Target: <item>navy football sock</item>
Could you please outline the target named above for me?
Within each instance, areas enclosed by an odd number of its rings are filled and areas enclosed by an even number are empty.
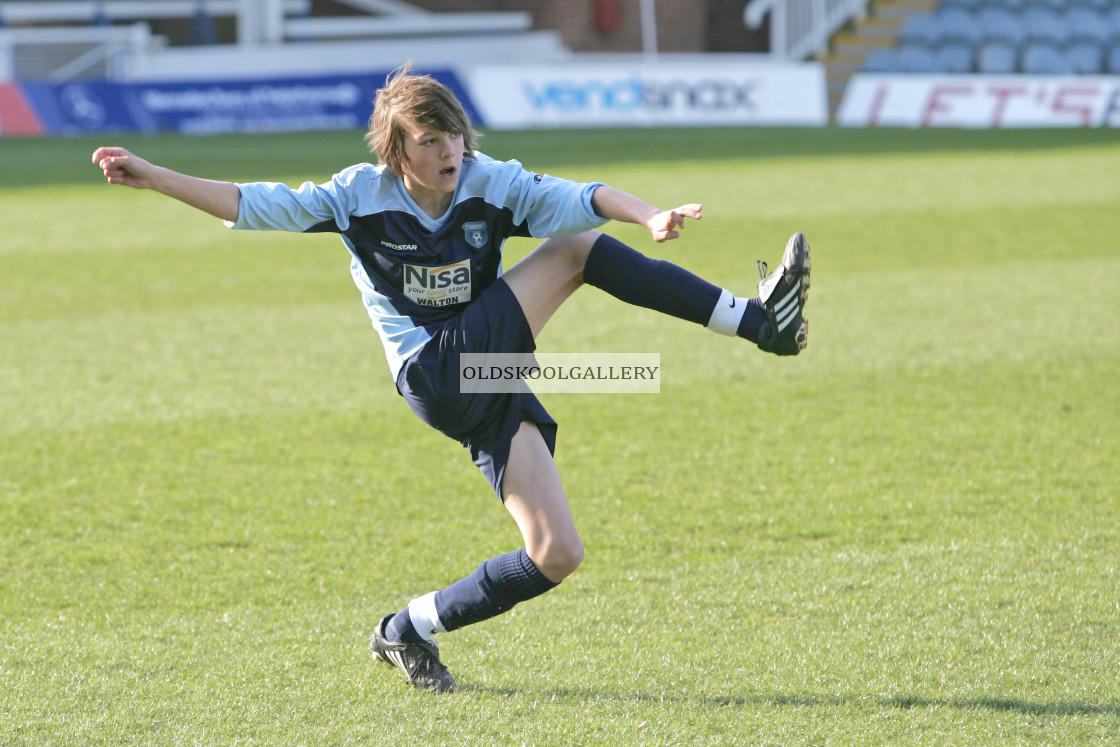
[[[589,252],[583,275],[584,281],[627,303],[650,309],[702,325],[722,334],[740,336],[757,343],[761,341],[765,316],[757,299],[739,298],[670,262],[648,258],[609,235],[602,234]]]
[[[387,640],[417,642],[438,632],[447,632],[488,619],[507,611],[518,603],[540,595],[558,585],[544,576],[522,548],[485,561],[471,574],[444,589],[413,600],[409,606],[392,617],[386,625],[385,636]]]
[[[423,640],[416,630],[410,618],[409,611],[407,607],[395,615],[386,623],[384,633],[385,639],[392,642],[405,642],[418,643]]]
[[[479,565],[473,573],[436,593],[434,603],[443,630],[450,631],[488,619],[507,611],[518,603],[538,596],[558,585],[544,576],[522,548],[493,558]]]
[[[765,343],[770,338],[771,332],[770,326],[766,318],[763,305],[759,298],[750,298],[748,302],[747,308],[737,328],[737,335],[757,344]]]
[[[583,274],[585,282],[601,289],[627,303],[651,309],[702,325],[707,324],[722,293],[720,288],[669,262],[648,258],[609,235],[603,234],[598,239],[588,255]]]

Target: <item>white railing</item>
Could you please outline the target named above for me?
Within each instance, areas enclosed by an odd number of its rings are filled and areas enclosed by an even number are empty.
[[[118,58],[123,55],[142,56],[162,47],[167,39],[152,34],[148,23],[135,23],[126,26],[45,27],[39,28],[0,28],[0,81],[19,77],[24,71],[17,69],[17,55],[21,48],[37,48],[36,60],[38,69],[30,77],[58,80],[68,80],[79,77],[95,68],[96,77],[116,77]]]
[[[0,16],[9,24],[60,22],[77,22],[86,23],[101,19],[110,20],[126,20],[142,18],[190,18],[202,7],[211,16],[234,16],[248,3],[242,0],[4,0],[0,4]],[[285,0],[285,11],[289,13],[307,13],[311,5],[310,0]]]
[[[402,14],[373,17],[333,17],[288,19],[284,25],[285,36],[298,39],[364,38],[474,34],[479,33],[521,33],[531,31],[532,19],[530,13],[514,12],[487,12],[481,13]]]
[[[249,47],[259,43],[276,43],[282,41],[282,20],[285,15],[305,15],[311,11],[311,0],[33,0],[2,0],[0,4],[0,18],[8,25],[59,23],[84,24],[141,19],[174,18],[191,18],[201,9],[213,17],[233,16],[237,18],[238,42]]]
[[[146,68],[152,53],[165,48],[167,39],[152,35],[149,24],[143,22],[121,23],[141,19],[190,18],[202,11],[214,17],[234,17],[237,21],[239,46],[246,47],[283,42],[283,17],[306,15],[312,9],[310,0],[0,0],[0,80],[21,77],[57,80],[68,80],[80,77],[120,78],[130,70]],[[370,0],[376,2],[392,2],[388,0]]]
[[[743,20],[749,28],[760,28],[767,13],[770,13],[770,53],[779,58],[789,60],[803,60],[826,50],[831,36],[853,18],[866,15],[869,0],[752,0],[744,7]]]
[[[530,12],[431,12],[403,0],[337,0],[355,9],[351,17],[311,17],[312,0],[0,0],[0,80],[15,78],[67,80],[83,78],[135,79],[149,74],[167,77],[201,74],[228,73],[232,69],[258,71],[293,65],[287,57],[299,49],[317,47],[313,68],[340,70],[343,47],[346,60],[378,61],[417,58],[420,43],[425,45],[423,58],[492,60],[505,53],[516,59],[555,59],[567,53],[555,32],[533,31]],[[140,19],[191,18],[201,11],[212,17],[232,17],[236,22],[237,44],[171,47],[164,37],[153,36],[147,24],[127,22]]]

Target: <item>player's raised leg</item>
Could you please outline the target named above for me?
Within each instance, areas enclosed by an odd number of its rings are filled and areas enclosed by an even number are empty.
[[[791,237],[780,267],[759,285],[760,298],[740,298],[672,263],[647,257],[610,236],[591,231],[571,237],[547,240],[503,276],[520,303],[535,337],[565,300],[584,282],[599,288],[624,301],[703,325],[717,333],[744,338],[759,345],[760,349],[780,355],[795,355],[806,346],[807,325],[802,312],[807,298],[809,274],[808,245],[801,233]],[[796,287],[796,292],[791,297],[789,289]]]
[[[765,262],[759,262],[759,297],[766,313],[768,324],[773,331],[773,335],[759,346],[762,350],[780,355],[796,355],[807,346],[808,321],[804,316],[804,308],[807,302],[810,283],[810,268],[809,245],[802,233],[796,233],[788,240],[779,268],[768,274]]]

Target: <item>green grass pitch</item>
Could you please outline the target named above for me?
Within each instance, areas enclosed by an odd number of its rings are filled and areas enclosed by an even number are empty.
[[[656,246],[634,226],[608,229],[650,255],[670,259],[742,295],[754,291],[756,258],[775,263],[790,232],[804,230],[814,248],[809,350],[797,359],[779,358],[583,288],[542,334],[541,349],[557,352],[660,352],[663,370],[661,395],[547,395],[544,401],[561,424],[557,458],[588,553],[584,566],[557,590],[493,621],[443,637],[444,657],[463,688],[445,699],[411,691],[397,674],[372,665],[365,643],[376,619],[520,543],[514,526],[460,447],[419,423],[395,392],[336,237],[241,233],[160,196],[107,186],[88,158],[96,144],[122,144],[157,162],[210,178],[317,181],[366,156],[358,133],[180,139],[0,140],[0,745],[862,745],[1114,744],[1120,732],[1120,138],[1113,130],[983,132],[835,130],[675,130],[486,134],[483,151],[570,179],[600,179],[666,207],[702,201],[706,215],[679,240]],[[532,246],[511,241],[509,264]]]

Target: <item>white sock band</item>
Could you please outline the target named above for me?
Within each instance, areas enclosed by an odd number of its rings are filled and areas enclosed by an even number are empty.
[[[421,637],[430,642],[435,642],[434,634],[447,632],[440,620],[435,605],[435,592],[431,592],[411,601],[408,605],[409,617],[416,631]]]
[[[736,337],[739,324],[747,308],[747,299],[734,297],[728,290],[722,288],[720,297],[707,324],[707,328],[719,334]]]

